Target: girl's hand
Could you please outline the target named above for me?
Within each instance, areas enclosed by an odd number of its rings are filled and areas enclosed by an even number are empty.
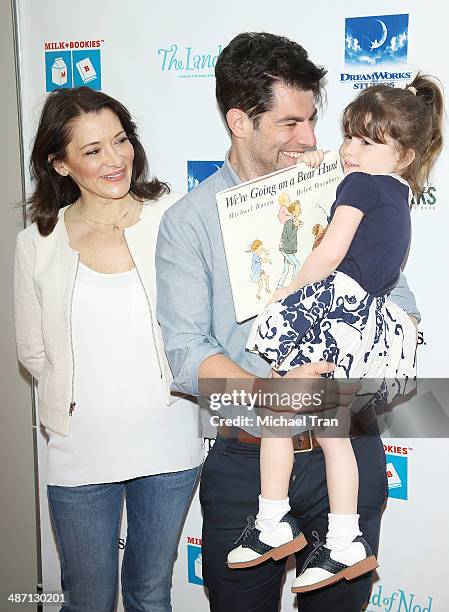
[[[309,167],[314,168],[318,168],[323,161],[324,157],[324,150],[313,150],[315,151],[310,151],[302,153],[297,159],[298,159],[297,163],[306,163]]]

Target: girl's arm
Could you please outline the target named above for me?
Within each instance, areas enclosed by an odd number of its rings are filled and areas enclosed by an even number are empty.
[[[324,279],[332,273],[339,265],[347,253],[359,225],[363,217],[363,212],[356,208],[344,205],[341,205],[336,208],[335,213],[319,246],[309,254],[295,279],[286,287],[288,294],[292,293],[307,284],[319,281]]]
[[[345,256],[349,248],[358,227],[363,217],[363,212],[353,206],[339,205],[319,245],[309,254],[295,279],[287,286],[276,291],[272,296],[267,305],[283,299],[305,285],[322,280],[331,274],[339,265]]]

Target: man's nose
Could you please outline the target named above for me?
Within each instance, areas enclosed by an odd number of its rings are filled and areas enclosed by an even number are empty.
[[[299,124],[297,128],[298,130],[297,136],[299,143],[307,148],[314,148],[316,145],[315,127],[315,123],[310,121],[306,121]]]

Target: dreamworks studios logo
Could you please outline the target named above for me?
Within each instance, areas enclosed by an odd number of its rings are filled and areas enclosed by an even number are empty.
[[[379,584],[374,587],[370,598],[368,607],[366,612],[431,612],[433,599],[432,597],[428,596],[425,602],[419,600],[414,593],[411,593],[401,589],[396,590],[391,593],[385,592],[383,585]]]
[[[194,584],[204,586],[202,570],[202,557],[201,540],[202,539],[188,536],[187,539],[187,550],[188,572],[188,582]]]
[[[175,74],[180,78],[203,78],[214,77],[214,70],[217,59],[222,49],[222,45],[218,45],[214,50],[204,53],[195,49],[191,46],[183,47],[175,43],[173,43],[168,46],[157,49],[157,54],[160,59],[162,72]]]
[[[406,65],[408,48],[408,14],[399,14],[364,17],[345,18],[345,72],[340,73],[340,82],[350,84],[355,89],[363,89],[373,84],[383,83],[393,86],[397,84],[403,86],[413,80],[413,71],[408,70]]]
[[[46,91],[50,92],[59,89],[76,87],[86,85],[95,90],[101,90],[101,46],[104,40],[83,40],[79,41],[66,41],[48,42],[44,43],[45,55]]]
[[[219,170],[222,166],[224,162],[222,161],[208,161],[202,160],[198,161],[190,160],[187,163],[187,181],[188,191],[190,191],[200,183]]]
[[[403,447],[392,444],[384,444],[384,448],[386,455],[386,464],[388,484],[388,496],[391,498],[406,500],[408,499],[408,464],[409,454],[412,449],[408,447]]]
[[[412,203],[414,207],[418,210],[425,211],[432,211],[436,210],[437,198],[437,188],[433,185],[427,185],[424,190],[418,195],[413,197]]]

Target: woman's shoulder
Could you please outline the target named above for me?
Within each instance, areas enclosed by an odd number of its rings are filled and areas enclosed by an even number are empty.
[[[41,242],[52,242],[59,232],[61,224],[63,223],[63,218],[64,212],[67,207],[66,205],[59,210],[58,217],[55,227],[50,234],[43,236],[39,231],[37,222],[32,222],[17,234],[17,243],[23,245],[36,245]]]
[[[182,194],[170,191],[169,193],[165,193],[159,198],[155,200],[147,200],[143,202],[142,213],[142,217],[148,216],[154,217],[155,215],[162,216],[164,212],[184,196]]]
[[[33,222],[20,231],[17,236],[17,244],[23,247],[29,247],[35,245],[35,243],[44,238],[40,233],[36,222]]]

